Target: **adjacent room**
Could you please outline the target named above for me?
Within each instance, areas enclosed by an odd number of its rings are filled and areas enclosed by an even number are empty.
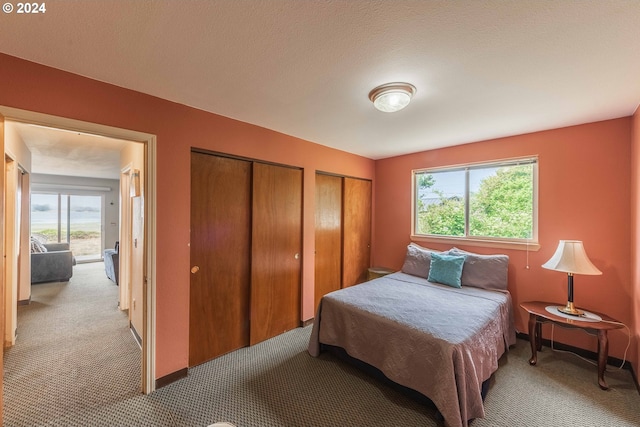
[[[5,239],[1,327],[4,333],[3,418],[6,425],[301,426],[360,425],[481,426],[547,426],[562,420],[579,426],[640,426],[640,263],[640,3],[630,0],[592,1],[297,1],[135,2],[5,3],[0,28],[0,139],[4,153],[2,225]],[[68,327],[70,342],[87,345],[81,364],[54,376],[23,373],[11,358],[22,342],[20,312],[52,307],[77,288],[76,311],[47,319]],[[27,348],[26,352],[46,365],[71,365],[67,354]],[[30,376],[39,382],[18,392],[11,386]],[[108,315],[96,302],[102,297],[115,302]],[[39,317],[29,333],[47,336]],[[102,329],[113,322],[124,325],[115,333]]]
[[[140,339],[136,331],[135,310],[128,310],[137,277],[130,275],[132,259],[122,259],[124,275],[121,279],[119,245],[122,235],[125,246],[130,239],[120,221],[129,222],[126,209],[131,203],[128,174],[133,154],[140,150],[137,143],[47,127],[34,123],[5,120],[7,190],[5,239],[12,242],[5,261],[6,294],[5,349],[4,361],[7,374],[4,381],[6,402],[11,409],[5,423],[11,425],[28,418],[31,424],[41,423],[54,413],[64,414],[86,400],[72,398],[61,400],[51,397],[77,395],[79,389],[96,396],[107,395],[136,395],[140,393],[141,364]],[[47,382],[47,392],[34,401],[28,398],[43,381]],[[112,379],[116,370],[119,380],[108,388],[104,388],[105,378]],[[119,357],[103,358],[106,346]],[[87,364],[86,359],[100,360],[99,366]]]

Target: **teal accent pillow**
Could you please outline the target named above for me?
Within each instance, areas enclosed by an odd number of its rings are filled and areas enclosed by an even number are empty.
[[[435,253],[431,253],[431,263],[428,277],[428,281],[447,285],[458,288],[461,288],[461,278],[466,255],[448,255]]]

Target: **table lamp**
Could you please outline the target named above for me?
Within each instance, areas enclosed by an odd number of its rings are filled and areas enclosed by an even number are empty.
[[[542,267],[547,269],[564,272],[568,273],[568,301],[566,305],[557,307],[560,312],[570,315],[577,316],[582,316],[584,312],[575,308],[573,300],[573,274],[596,275],[600,275],[603,273],[595,267],[588,258],[584,249],[582,241],[572,240],[560,240],[557,248],[554,254]]]

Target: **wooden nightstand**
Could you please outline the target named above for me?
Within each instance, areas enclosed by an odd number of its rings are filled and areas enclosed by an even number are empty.
[[[394,272],[396,271],[385,267],[371,267],[369,268],[368,269],[368,273],[367,280],[372,280],[381,277]]]
[[[562,304],[557,304],[546,302],[534,301],[532,302],[524,302],[519,305],[529,313],[528,330],[532,355],[529,361],[530,365],[535,365],[537,362],[537,351],[542,350],[541,324],[548,322],[567,328],[574,328],[581,329],[589,333],[598,337],[598,382],[601,389],[605,390],[609,389],[604,379],[604,375],[608,353],[608,331],[614,329],[618,329],[624,326],[616,320],[604,314],[591,311],[590,313],[600,317],[602,321],[587,321],[578,316],[569,318],[561,316],[560,312],[548,311],[547,307],[565,306]]]

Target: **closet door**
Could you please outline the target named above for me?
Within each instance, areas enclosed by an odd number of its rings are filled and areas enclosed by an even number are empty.
[[[191,264],[189,350],[189,366],[196,365],[249,344],[249,328],[251,200],[251,162],[192,152],[191,161],[191,233],[190,242]]]
[[[370,265],[371,216],[371,181],[344,177],[343,186],[343,288],[367,281],[367,270]]]
[[[342,187],[343,178],[336,176],[316,173],[315,196],[315,289],[314,293],[316,310],[322,296],[328,293],[341,288],[342,270]]]
[[[253,204],[251,274],[251,312],[250,341],[252,345],[299,326],[300,318],[301,289],[302,205],[302,170],[267,164],[253,163]]]

